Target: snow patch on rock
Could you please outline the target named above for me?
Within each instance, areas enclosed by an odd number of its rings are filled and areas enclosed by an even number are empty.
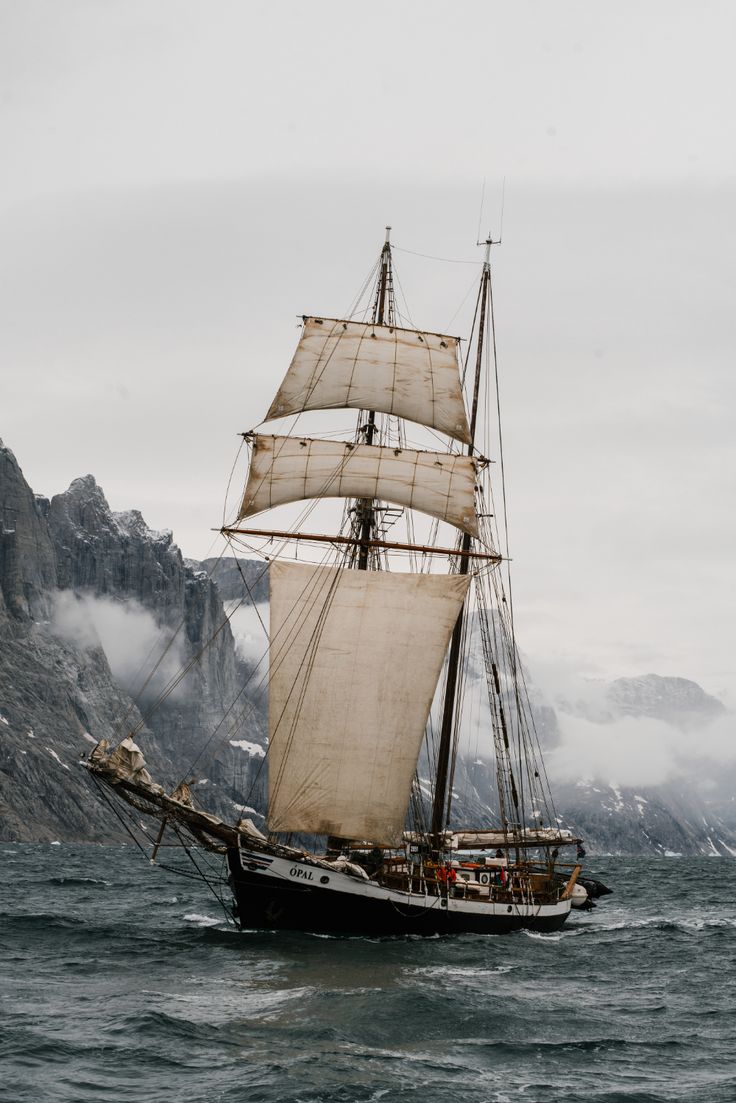
[[[257,744],[244,740],[229,740],[230,745],[234,747],[242,750],[246,753],[252,756],[265,757],[265,750]]]
[[[60,758],[58,754],[51,748],[47,746],[46,749],[51,756],[55,759],[58,764],[68,771],[70,767],[64,763]]]

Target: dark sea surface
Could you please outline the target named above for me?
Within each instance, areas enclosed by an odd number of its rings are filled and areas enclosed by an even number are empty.
[[[592,859],[587,867],[616,890],[590,914],[575,913],[562,933],[381,940],[235,931],[206,887],[149,865],[134,848],[0,844],[0,1100],[4,1103],[242,1103],[465,1100],[480,1103],[639,1103],[668,1100],[731,1103],[736,1100],[736,991],[733,974],[736,939],[736,862],[725,859]]]

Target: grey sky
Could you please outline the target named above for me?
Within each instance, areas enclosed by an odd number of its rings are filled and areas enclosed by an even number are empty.
[[[503,247],[493,257],[520,643],[533,656],[608,675],[656,671],[697,677],[711,691],[734,689],[734,257],[736,243],[733,43],[736,11],[731,3],[374,4],[368,9],[344,3],[33,2],[0,3],[0,140],[5,159],[0,181],[0,435],[15,451],[35,491],[51,495],[88,470],[96,475],[115,509],[139,507],[152,527],[171,527],[186,555],[207,553],[240,431],[259,421],[289,361],[300,313],[346,310],[376,256],[388,221],[398,247],[449,258],[474,258],[481,180],[487,176],[484,228],[498,229],[502,177],[507,177]],[[454,316],[476,274],[467,264],[436,264],[397,250],[397,270],[416,324],[465,332],[466,314]]]

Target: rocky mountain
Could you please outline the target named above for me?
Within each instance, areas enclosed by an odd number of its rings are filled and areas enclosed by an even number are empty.
[[[681,677],[663,677],[654,673],[636,678],[619,678],[610,684],[607,694],[613,714],[653,717],[686,730],[696,729],[712,720],[725,715],[726,709],[722,702],[705,692],[697,683]]]
[[[707,801],[681,783],[649,787],[620,787],[592,781],[581,781],[573,785],[564,785],[557,788],[558,808],[564,810],[565,824],[584,837],[586,846],[592,853],[627,854],[649,853],[661,856],[688,855],[736,856],[736,824],[732,816],[724,816]]]
[[[113,512],[92,475],[83,476],[50,500],[32,494],[12,453],[0,443],[0,838],[23,840],[109,840],[129,837],[103,793],[99,793],[78,759],[101,737],[113,742],[132,730],[156,779],[170,789],[186,776],[203,808],[229,818],[245,805],[257,823],[264,806],[266,704],[241,632],[235,639],[230,620],[268,602],[267,567],[244,560],[184,560],[170,533],[151,531],[138,511]],[[632,788],[593,776],[555,785],[559,821],[584,836],[590,851],[622,853],[736,853],[736,817],[732,795],[716,797],[682,782]],[[648,675],[611,682],[592,698],[545,700],[531,682],[533,715],[540,741],[553,758],[565,744],[565,724],[572,717],[595,726],[594,731],[614,731],[618,722],[641,718],[693,736],[727,717],[723,705],[691,681]],[[454,777],[454,813],[457,824],[487,823],[494,803],[495,771],[491,759],[470,751],[459,758]]]
[[[202,561],[186,560],[187,564],[197,571],[203,571],[216,582],[222,600],[227,603],[243,601],[247,604],[261,604],[267,602],[269,597],[268,582],[268,565],[258,561],[228,557],[218,558],[213,557]]]
[[[124,829],[79,764],[80,753],[102,737],[112,741],[133,730],[158,780],[169,786],[194,773],[212,811],[230,815],[255,785],[255,799],[262,802],[261,782],[254,782],[263,758],[263,706],[244,691],[244,667],[237,654],[217,586],[205,573],[186,565],[169,532],[152,532],[138,512],[113,513],[92,475],[75,480],[66,492],[49,500],[33,495],[11,451],[0,445],[0,835],[24,840],[124,838]],[[158,667],[146,686],[142,670]],[[180,669],[189,667],[185,678],[176,683]]]
[[[640,783],[634,786],[614,783],[601,776],[580,778],[573,783],[556,785],[556,793],[569,823],[584,836],[589,847],[597,852],[626,853],[729,855],[736,853],[736,814],[727,769],[719,765],[720,785],[709,779],[706,767],[697,770],[697,755],[691,752],[689,773],[682,766],[673,777],[658,785]],[[616,679],[583,701],[561,698],[555,702],[559,726],[564,730],[568,717],[586,720],[590,738],[614,741],[622,736],[621,724],[637,744],[630,748],[635,774],[637,757],[650,758],[647,741],[658,734],[676,749],[681,734],[687,734],[686,744],[693,747],[693,738],[705,739],[717,721],[733,722],[722,702],[705,692],[696,682],[682,678],[649,674],[637,677]]]
[[[572,700],[561,695],[556,701],[557,710],[567,714],[582,716],[599,723],[606,723],[625,716],[650,718],[660,720],[682,730],[695,730],[726,714],[726,709],[721,701],[705,692],[696,682],[680,677],[664,677],[654,673],[638,677],[618,678],[602,688],[602,692],[591,699]]]

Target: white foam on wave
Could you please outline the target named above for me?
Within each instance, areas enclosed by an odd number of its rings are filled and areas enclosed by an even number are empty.
[[[495,976],[510,972],[517,967],[509,964],[504,964],[491,968],[482,968],[475,966],[420,966],[409,968],[404,972],[414,975],[427,975],[433,977],[467,978],[472,979]]]
[[[580,929],[576,933],[584,932],[591,934],[608,933],[632,930],[644,930],[663,927],[673,927],[690,932],[699,932],[707,929],[730,928],[736,928],[736,917],[728,916],[712,916],[714,917],[657,915],[653,916],[636,918],[630,917],[607,923],[597,923],[593,921],[590,925]],[[574,933],[567,930],[568,934]]]
[[[309,937],[322,938],[333,938],[342,941],[358,941],[362,943],[378,945],[387,938],[390,938],[394,936],[370,936],[363,934],[348,934],[326,935],[315,932],[311,932]]]
[[[667,920],[667,922],[673,922],[677,925],[692,930],[700,931],[705,929],[732,928],[736,927],[736,918],[729,916],[724,916],[720,917],[682,917],[676,920]]]
[[[112,886],[112,882],[106,879],[90,877],[80,877],[72,875],[66,877],[63,876],[54,878],[54,883],[60,884],[85,885],[90,884]]]
[[[222,919],[196,913],[189,913],[184,915],[184,919],[187,921],[202,927],[210,927],[219,925],[222,921]]]

